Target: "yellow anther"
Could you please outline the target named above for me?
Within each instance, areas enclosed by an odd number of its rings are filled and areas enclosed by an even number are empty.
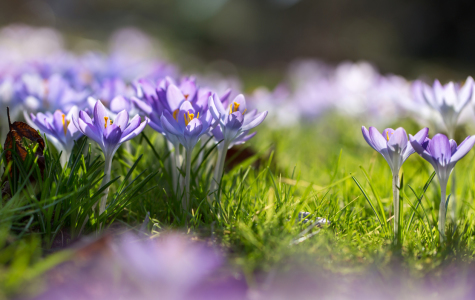
[[[239,108],[240,104],[236,102],[233,102],[233,104],[230,104],[229,108],[230,112],[231,115],[233,112],[237,112]]]
[[[195,119],[194,118],[194,114],[192,112],[191,115],[188,111],[187,114],[184,114],[185,125],[187,126],[191,120]]]
[[[197,114],[197,118],[199,119],[199,111]]]
[[[234,102],[234,106],[233,111],[234,112],[238,111],[240,104],[236,102]]]
[[[65,116],[66,115],[62,114],[62,120],[63,128],[65,136],[66,136],[67,132],[67,129],[70,123],[70,120],[65,120]]]
[[[387,139],[388,142],[390,138],[388,132],[390,131],[386,131]],[[391,133],[392,136],[394,133]]]
[[[246,113],[247,109],[245,109],[242,114],[244,115]]]
[[[109,118],[108,117],[104,117],[105,124],[105,128],[107,128],[107,122]]]
[[[177,119],[177,115],[179,111],[179,109],[176,109],[173,113],[173,117],[176,121]]]

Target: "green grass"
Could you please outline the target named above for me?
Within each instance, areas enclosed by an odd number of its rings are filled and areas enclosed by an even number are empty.
[[[102,192],[99,188],[103,163],[100,151],[86,139],[79,142],[67,168],[61,170],[55,150],[45,151],[46,175],[42,180],[31,160],[25,163],[15,162],[21,168],[14,181],[25,186],[15,186],[13,198],[3,202],[0,211],[0,290],[4,291],[0,298],[16,293],[25,284],[38,281],[42,273],[67,257],[68,252],[58,251],[65,244],[58,244],[58,236],[67,236],[66,244],[83,235],[95,235],[113,225],[118,224],[138,231],[149,213],[150,219],[146,229],[153,236],[170,229],[182,230],[197,238],[211,240],[223,247],[233,264],[241,269],[251,284],[257,274],[296,263],[311,265],[336,273],[359,273],[372,268],[383,271],[393,267],[395,262],[417,277],[439,269],[449,262],[472,262],[474,254],[474,164],[475,156],[472,150],[457,166],[457,223],[447,225],[447,244],[439,244],[437,225],[440,191],[431,166],[415,154],[403,165],[402,207],[401,212],[402,246],[393,246],[391,172],[384,159],[366,144],[361,134],[361,122],[332,115],[313,123],[291,128],[274,130],[262,127],[253,141],[245,146],[255,152],[225,173],[219,190],[209,197],[220,195],[221,201],[209,204],[207,197],[217,150],[209,147],[204,150],[209,157],[201,166],[194,165],[192,176],[192,211],[184,212],[181,208],[180,193],[171,189],[168,161],[170,155],[161,136],[148,129],[131,143],[129,154],[123,145],[115,157],[106,215],[99,216],[92,208]],[[322,228],[298,222],[298,212],[310,212],[308,219],[323,217],[332,223]],[[404,120],[393,127],[403,126],[411,134],[421,129],[411,120]],[[35,177],[35,183],[29,183],[29,169]],[[26,276],[12,276],[8,274],[30,274]]]

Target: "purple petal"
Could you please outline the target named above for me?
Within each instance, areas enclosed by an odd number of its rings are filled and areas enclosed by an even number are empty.
[[[389,136],[388,147],[393,151],[398,153],[402,153],[405,149],[407,145],[408,141],[407,134],[406,132],[402,127],[398,128],[390,135]]]
[[[428,147],[428,151],[431,155],[436,160],[441,164],[444,165],[448,164],[451,158],[451,149],[450,145],[449,140],[445,135],[441,134],[436,134],[432,139],[430,142]]]
[[[231,105],[235,105],[232,103],[238,103],[239,105],[238,111],[241,111],[239,112],[244,113],[247,109],[246,103],[244,95],[240,94],[239,95],[235,97],[231,104]]]
[[[122,135],[120,142],[121,143],[125,142],[135,137],[141,133],[149,122],[147,118],[144,122],[140,123],[140,125],[136,127],[135,128],[134,130],[126,135],[124,135],[125,131]],[[140,116],[139,119],[140,121]]]
[[[121,138],[121,133],[122,133],[119,127],[114,124],[107,126],[103,132],[103,138],[105,149],[107,152],[112,150],[113,149],[118,145]]]
[[[131,100],[139,109],[139,110],[143,111],[146,115],[150,115],[152,112],[152,107],[144,101],[141,100],[135,97],[132,97]]]
[[[171,110],[172,111],[173,111],[179,108],[183,101],[185,101],[185,98],[183,94],[177,86],[173,84],[171,84],[168,88],[166,94],[167,101]]]
[[[178,125],[176,121],[173,117],[168,111],[164,111],[160,119],[162,124],[163,129],[167,132],[171,133],[178,136],[182,135],[182,134],[179,130]]]
[[[456,151],[454,155],[451,157],[450,161],[451,163],[455,163],[459,160],[461,159],[471,150],[475,143],[475,136],[469,136],[458,146]]]
[[[114,121],[113,119],[114,124],[118,126],[121,130],[121,131],[125,129],[126,128],[129,121],[129,115],[127,111],[125,110],[123,110],[119,112],[116,117]]]
[[[365,140],[371,147],[377,151],[377,150],[373,144],[373,143],[369,135],[369,131],[367,130],[365,126],[361,126],[363,127],[361,128],[363,136]]]
[[[258,115],[251,121],[247,124],[242,126],[241,130],[245,131],[248,130],[249,130],[257,126],[263,122],[266,117],[268,112],[266,110]]]
[[[229,115],[228,116],[225,124],[226,128],[232,129],[233,130],[237,130],[241,128],[243,124],[243,117],[241,113],[242,112],[237,111],[239,112],[235,112]]]
[[[110,104],[110,110],[115,113],[117,113],[123,110],[129,110],[130,108],[130,104],[128,100],[125,97],[121,96],[117,96],[113,98]]]
[[[104,106],[100,100],[97,100],[94,107],[94,124],[98,130],[102,133],[106,128],[105,127],[105,118],[108,117],[106,110]]]
[[[131,119],[129,124],[126,123],[126,126],[122,127],[122,136],[125,136],[129,134],[133,131],[139,126],[141,121],[141,118],[138,114]],[[116,124],[115,122],[114,124]]]
[[[370,128],[369,126],[369,134],[372,141],[374,148],[375,146],[376,151],[380,152],[384,150],[387,151],[387,139],[382,136],[382,135],[376,128],[371,126]]]

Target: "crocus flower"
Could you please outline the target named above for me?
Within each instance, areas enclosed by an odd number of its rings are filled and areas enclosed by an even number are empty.
[[[385,129],[382,134],[374,127],[369,127],[369,131],[365,126],[362,126],[362,130],[363,136],[367,143],[384,157],[388,163],[391,169],[393,177],[393,194],[394,216],[394,227],[395,241],[399,242],[399,170],[408,157],[415,152],[408,139],[406,131],[402,128],[398,128],[395,130],[391,128]],[[415,140],[421,143],[425,140],[428,134],[428,128],[424,128],[417,133],[414,137]]]
[[[87,98],[87,91],[77,91],[70,86],[69,82],[68,82],[58,74],[53,75],[47,79],[43,79],[39,74],[26,74],[21,78],[22,86],[20,93],[26,107],[30,111],[54,111],[58,109],[68,111],[74,106],[81,106],[82,102]]]
[[[115,153],[121,144],[135,137],[140,134],[147,124],[148,120],[141,122],[141,117],[137,115],[130,120],[128,112],[124,110],[118,113],[114,120],[111,119],[102,103],[98,100],[94,107],[93,120],[85,111],[73,112],[73,122],[77,129],[89,138],[93,140],[99,145],[103,152],[105,159],[105,175],[102,184],[103,185],[110,181],[112,159]],[[101,213],[105,210],[105,206],[107,198],[107,190],[101,200],[99,213]]]
[[[256,109],[248,112],[244,96],[241,94],[235,97],[229,104],[227,100],[223,102],[214,93],[209,99],[209,110],[214,119],[218,121],[218,125],[212,132],[217,141],[222,141],[218,146],[218,161],[215,168],[214,180],[212,181],[211,191],[215,190],[217,184],[222,177],[227,150],[235,144],[243,143],[253,137],[255,134],[247,135],[250,130],[263,122],[267,115],[267,111],[258,114]]]
[[[415,137],[409,136],[410,142],[415,151],[423,158],[432,164],[439,180],[441,191],[441,199],[439,211],[439,231],[441,243],[445,238],[446,201],[446,189],[449,177],[454,168],[456,163],[466,155],[471,150],[475,143],[475,136],[469,136],[459,145],[453,140],[442,134],[437,134],[431,139],[427,138],[423,141]]]
[[[190,194],[189,189],[190,183],[191,161],[191,154],[195,146],[203,135],[209,132],[213,120],[209,111],[203,112],[200,117],[200,112],[194,109],[190,102],[186,101],[180,106],[179,110],[175,110],[172,115],[168,110],[164,110],[162,117],[160,118],[162,126],[167,136],[172,136],[178,140],[182,144],[186,151],[185,178],[185,196],[183,204],[184,209],[188,208]]]
[[[426,101],[433,109],[439,112],[448,131],[450,137],[453,137],[459,116],[462,110],[465,108],[472,98],[474,82],[473,78],[469,76],[463,86],[457,83],[450,82],[444,85],[443,85],[436,79],[432,87],[420,81],[416,81],[414,84],[414,89],[415,97],[419,97]]]
[[[31,120],[41,131],[47,135],[49,139],[55,146],[58,150],[64,152],[61,156],[61,162],[63,166],[66,164],[72,151],[74,145],[74,141],[78,140],[82,135],[82,134],[71,121],[73,112],[77,110],[77,108],[73,108],[67,115],[58,109],[54,114],[48,112],[44,113],[38,113],[37,115],[31,114]]]

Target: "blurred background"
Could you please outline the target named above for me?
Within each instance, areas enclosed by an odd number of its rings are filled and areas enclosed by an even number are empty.
[[[329,64],[335,64],[347,60],[355,61],[366,60],[377,66],[381,73],[395,73],[413,79],[423,76],[445,80],[462,80],[475,69],[475,23],[473,17],[475,1],[440,1],[418,0],[411,1],[341,0],[323,1],[309,0],[82,0],[18,0],[0,2],[0,26],[16,23],[56,28],[65,34],[65,43],[67,48],[78,51],[102,47],[100,41],[106,40],[115,29],[126,27],[136,27],[156,38],[163,56],[179,65],[185,71],[207,68],[214,68],[225,74],[239,73],[247,90],[260,85],[274,86],[279,82],[290,61],[301,58],[318,58]]]

